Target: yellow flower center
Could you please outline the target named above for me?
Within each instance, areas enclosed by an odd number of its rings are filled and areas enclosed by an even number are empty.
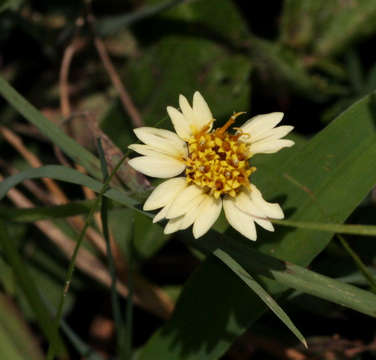
[[[188,150],[189,154],[186,160],[186,178],[188,183],[193,183],[204,189],[204,191],[216,198],[228,194],[234,198],[243,186],[250,187],[249,176],[257,169],[250,166],[248,160],[250,158],[249,151],[249,145],[238,140],[244,133],[230,134],[226,131],[235,121],[236,117],[244,113],[235,113],[223,127],[207,133],[209,125],[191,137],[188,141]]]

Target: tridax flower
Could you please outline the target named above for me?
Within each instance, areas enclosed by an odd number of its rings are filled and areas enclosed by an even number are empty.
[[[152,210],[161,209],[154,218],[154,223],[165,218],[169,220],[164,230],[166,234],[185,229],[193,224],[193,234],[196,239],[205,234],[216,221],[223,207],[226,218],[232,227],[251,240],[257,240],[255,222],[266,230],[273,231],[273,226],[269,219],[281,219],[285,216],[279,205],[265,201],[256,186],[250,182],[249,176],[256,170],[248,161],[254,155],[260,153],[274,153],[285,147],[290,147],[295,143],[291,140],[281,139],[292,130],[292,126],[275,126],[282,120],[283,114],[278,112],[255,116],[231,133],[227,131],[241,113],[234,113],[223,127],[212,130],[214,119],[206,102],[198,91],[193,96],[193,107],[181,94],[179,99],[180,111],[170,106],[166,108],[176,132],[149,127],[141,127],[134,130],[136,135],[144,144],[133,144],[128,147],[142,155],[128,161],[133,168],[148,176],[160,178],[171,178],[156,187],[144,204],[143,210]],[[183,172],[183,176],[175,177]]]

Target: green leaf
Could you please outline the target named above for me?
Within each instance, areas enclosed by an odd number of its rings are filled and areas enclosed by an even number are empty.
[[[235,273],[216,260],[213,256],[209,256],[185,284],[183,291],[176,305],[176,309],[170,321],[148,341],[139,360],[180,359],[216,359],[220,358],[224,350],[229,347],[234,339],[242,333],[265,312],[265,304],[245,284]],[[196,246],[208,253],[214,252],[219,249],[228,254],[250,275],[257,279],[268,292],[272,289],[274,296],[281,296],[288,287],[353,309],[376,318],[376,296],[372,293],[327,277],[293,264],[260,253],[251,247],[248,239],[231,239],[219,236],[216,238],[206,238],[195,241]]]
[[[220,249],[214,250],[214,255],[217,257],[225,264],[256,293],[276,316],[281,320],[304,345],[307,349],[307,343],[304,337],[301,333],[296,327],[288,316],[283,310],[275,301],[249,273],[230,256],[226,253]]]
[[[33,337],[31,332],[26,323],[22,319],[21,314],[19,314],[16,308],[9,298],[7,298],[4,294],[0,293],[0,346],[3,359],[20,360],[39,360],[43,359],[43,355],[41,349],[39,348],[37,340]]]
[[[0,218],[8,220],[14,222],[34,222],[40,220],[55,218],[64,218],[72,216],[84,214],[88,213],[93,204],[94,204],[95,200],[85,200],[81,201],[73,202],[64,205],[48,206],[29,208],[15,208],[0,206]]]
[[[252,180],[260,189],[267,200],[280,202],[291,221],[328,222],[342,223],[364,198],[376,182],[376,171],[371,165],[376,157],[375,106],[374,95],[370,95],[356,103],[295,153],[293,148],[273,156],[256,158],[253,164],[259,168]],[[258,297],[244,290],[244,283],[234,275],[230,276],[227,269],[208,259],[192,277],[185,287],[173,317],[146,345],[142,360],[155,359],[155,354],[161,354],[159,359],[217,359],[226,351],[234,339],[240,335],[267,310]],[[265,232],[259,229],[259,237],[255,245],[261,252],[285,260],[281,263],[260,264],[260,269],[253,268],[252,275],[260,281],[267,292],[274,297],[282,294],[287,287],[301,287],[306,292],[375,316],[376,312],[376,298],[372,293],[339,284],[332,280],[310,272],[302,268],[293,268],[286,260],[306,267],[326,246],[332,237],[330,233],[298,229],[291,231],[278,230],[274,233]],[[204,246],[210,240],[210,251],[220,248],[228,253],[250,273],[258,258],[264,263],[268,260],[261,255],[250,257],[252,243],[239,238],[238,233],[233,240],[207,237],[196,244]],[[266,277],[272,277],[280,283],[271,280]]]
[[[45,177],[67,182],[74,184],[86,186],[97,192],[101,191],[103,184],[96,180],[73,169],[64,166],[56,165],[50,165],[42,167],[30,169],[9,177],[0,183],[0,199],[2,199],[10,189],[25,180],[29,179]],[[105,196],[119,203],[121,203],[127,206],[133,206],[139,203],[138,201],[126,195],[125,191],[121,191],[114,189],[110,189],[105,192],[104,196]]]

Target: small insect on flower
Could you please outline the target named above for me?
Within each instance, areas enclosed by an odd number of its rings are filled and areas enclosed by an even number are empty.
[[[166,234],[185,229],[193,224],[193,236],[198,238],[205,234],[215,222],[219,216],[223,207],[226,218],[232,227],[251,240],[256,240],[257,236],[255,222],[266,230],[275,231],[269,219],[281,219],[285,216],[279,204],[266,202],[257,188],[250,180],[250,176],[257,169],[250,164],[250,160],[254,155],[262,153],[274,153],[285,147],[294,145],[293,141],[282,138],[293,130],[292,126],[275,126],[283,119],[283,113],[278,112],[255,116],[229,133],[229,128],[242,113],[234,113],[223,127],[213,129],[214,118],[205,100],[199,92],[194,93],[192,107],[182,94],[179,98],[180,111],[173,107],[166,107],[176,132],[149,127],[141,127],[134,130],[135,134],[143,144],[133,144],[128,147],[143,156],[130,159],[129,164],[138,171],[148,176],[169,179],[156,187],[144,204],[143,209],[147,211],[161,209],[154,218],[153,223],[166,218],[168,222],[164,230]]]

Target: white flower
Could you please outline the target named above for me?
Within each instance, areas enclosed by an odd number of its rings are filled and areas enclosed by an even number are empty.
[[[285,147],[291,147],[295,142],[282,138],[292,130],[292,126],[275,126],[283,119],[283,113],[278,112],[255,116],[246,122],[233,133],[227,131],[241,113],[234,114],[224,126],[212,131],[214,119],[206,102],[199,92],[194,92],[192,108],[184,96],[180,95],[179,99],[180,111],[170,106],[166,108],[176,132],[149,127],[142,127],[134,130],[137,137],[144,144],[133,144],[128,147],[142,155],[132,159],[128,162],[134,169],[148,176],[169,179],[157,186],[146,201],[143,208],[148,211],[160,209],[152,221],[156,222],[166,218],[168,222],[164,230],[166,234],[185,229],[193,224],[193,236],[198,238],[205,234],[215,222],[219,216],[223,207],[225,215],[230,225],[246,237],[252,240],[257,238],[255,223],[267,230],[275,231],[269,219],[281,219],[285,216],[279,204],[265,201],[256,186],[250,182],[249,177],[256,169],[249,164],[249,159],[254,155],[260,153],[274,153]]]

